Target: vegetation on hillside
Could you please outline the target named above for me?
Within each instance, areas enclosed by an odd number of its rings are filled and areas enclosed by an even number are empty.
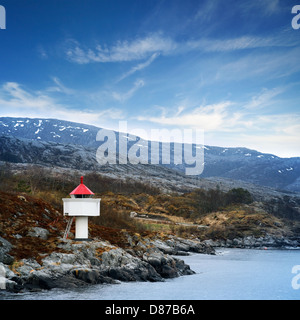
[[[251,194],[246,189],[236,188],[225,192],[218,188],[209,190],[197,189],[191,192],[179,193],[165,193],[155,186],[131,179],[123,180],[118,180],[93,172],[84,175],[84,183],[101,199],[101,216],[91,218],[92,226],[89,232],[94,233],[100,228],[112,228],[116,230],[126,230],[137,233],[168,233],[190,237],[197,237],[201,239],[242,237],[248,235],[262,236],[266,233],[288,233],[298,228],[298,223],[283,219],[270,214],[265,211],[265,204],[253,202]],[[25,195],[47,203],[58,213],[62,220],[61,229],[66,223],[62,216],[62,198],[67,197],[72,190],[77,186],[80,180],[80,174],[72,174],[67,171],[61,172],[36,166],[26,166],[22,172],[16,172],[7,164],[0,168],[0,190],[18,195]],[[102,229],[103,234],[109,237],[109,232],[107,233]],[[0,214],[3,218],[3,213],[0,208]],[[109,240],[114,241],[111,235]]]

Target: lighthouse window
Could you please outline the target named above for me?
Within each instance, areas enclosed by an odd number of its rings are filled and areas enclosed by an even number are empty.
[[[88,195],[75,195],[75,198],[89,198],[92,196]]]

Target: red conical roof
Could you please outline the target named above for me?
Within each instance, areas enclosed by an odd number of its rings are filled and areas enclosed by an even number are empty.
[[[83,175],[81,178],[81,184],[76,187],[70,194],[71,195],[94,195],[94,193],[87,187],[83,184]]]

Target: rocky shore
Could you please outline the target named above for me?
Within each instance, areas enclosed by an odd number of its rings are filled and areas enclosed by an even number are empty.
[[[61,240],[58,246],[59,251],[46,254],[41,253],[41,258],[39,262],[34,259],[22,259],[16,262],[13,257],[9,255],[11,244],[6,240],[0,237],[0,289],[9,291],[18,292],[28,290],[34,291],[43,289],[62,288],[75,288],[91,284],[106,283],[117,283],[121,281],[163,281],[168,278],[173,278],[194,273],[184,261],[173,255],[187,255],[191,252],[199,253],[214,254],[214,249],[208,244],[196,241],[183,239],[170,236],[166,239],[141,239],[137,236],[126,234],[131,245],[131,249],[124,249],[114,246],[108,242],[100,240],[86,241]]]
[[[267,235],[263,237],[246,236],[248,237],[222,240],[207,240],[203,241],[203,243],[214,248],[226,247],[227,248],[234,248],[255,249],[261,249],[265,248],[276,249],[300,249],[300,238],[294,237],[289,238],[285,237],[276,237],[271,235]]]
[[[232,248],[261,249],[270,248],[282,249],[293,248],[300,248],[300,238],[292,238],[276,237],[269,235],[262,237],[247,236],[249,237],[223,240],[207,240],[203,241],[189,240],[172,236],[161,238],[142,238],[138,235],[133,235],[123,231],[130,245],[130,249],[123,249],[103,240],[82,241],[66,240],[61,239],[56,250],[50,254],[41,253],[39,262],[33,258],[16,261],[9,253],[12,246],[8,241],[0,237],[0,289],[14,292],[31,291],[56,288],[75,288],[93,284],[110,283],[114,284],[123,281],[161,281],[165,279],[194,274],[193,270],[181,259],[175,256],[183,256],[192,253],[215,254],[215,248]],[[43,230],[39,230],[34,236],[40,236]]]
[[[74,288],[93,284],[110,283],[117,283],[121,281],[160,281],[194,273],[190,268],[180,257],[192,253],[214,254],[217,247],[243,248],[300,248],[300,238],[288,236],[297,234],[286,231],[279,222],[275,221],[278,226],[270,228],[271,233],[266,232],[264,237],[248,236],[223,240],[207,240],[201,241],[181,238],[156,232],[135,233],[126,229],[116,229],[93,224],[89,230],[93,241],[86,241],[64,240],[62,237],[66,226],[66,222],[58,211],[43,201],[32,197],[1,192],[0,201],[1,208],[0,221],[0,289],[14,292],[58,288]],[[248,216],[257,219],[255,214],[246,214],[238,216],[248,222]],[[265,224],[270,220],[264,220]]]

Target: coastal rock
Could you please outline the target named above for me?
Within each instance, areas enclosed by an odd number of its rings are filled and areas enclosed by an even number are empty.
[[[12,248],[12,244],[8,241],[1,237],[0,238],[0,264],[1,262],[5,264],[10,264],[13,262],[14,258],[10,255],[8,253],[11,249]]]
[[[208,240],[202,241],[206,244],[214,248],[220,247],[237,248],[255,249],[260,248],[300,248],[300,239],[291,238],[285,237],[278,237],[266,234],[264,237],[259,237],[249,236],[242,238],[234,238],[233,240],[227,239],[226,241],[222,240]]]
[[[19,292],[21,290],[22,286],[21,286],[16,282],[12,280],[0,276],[0,290],[5,290],[11,292]]]
[[[58,253],[54,252],[42,260],[43,262],[43,266],[52,269],[68,269],[70,265],[71,266],[81,265],[90,266],[90,261],[84,257],[83,253],[80,252],[76,253]]]
[[[178,270],[180,275],[191,275],[196,273],[192,270],[191,270],[189,265],[185,264],[185,262],[184,261],[180,259],[174,258],[176,265],[177,270]]]
[[[56,287],[54,279],[50,273],[46,271],[40,270],[36,270],[38,271],[32,271],[28,276],[23,279],[24,283],[24,287],[29,290],[50,289],[51,289]]]
[[[77,279],[81,280],[85,283],[92,284],[105,284],[103,283],[110,284],[114,284],[119,283],[119,282],[112,278],[107,276],[106,272],[103,272],[98,269],[74,269],[72,272],[73,276]]]
[[[145,263],[140,259],[132,255],[120,248],[116,248],[111,250],[104,252],[101,257],[101,265],[104,270],[107,270],[107,275],[112,278],[117,280],[124,281],[162,281],[161,277],[154,268]]]
[[[43,228],[38,227],[34,227],[30,229],[27,235],[33,237],[42,238],[40,239],[47,240],[49,235],[49,231]]]
[[[212,245],[208,242],[203,241],[203,242],[188,239],[178,238],[180,237],[169,236],[169,237],[166,241],[158,240],[153,241],[152,244],[164,253],[174,255],[185,255],[190,252],[197,253],[210,254],[214,254],[215,252]]]
[[[61,241],[57,247],[61,252],[53,252],[47,255],[43,254],[43,259],[37,261],[33,259],[22,259],[13,263],[12,272],[4,262],[0,265],[5,272],[0,273],[2,287],[11,291],[48,289],[57,288],[72,288],[101,283],[118,283],[118,281],[163,281],[168,278],[173,278],[194,273],[182,260],[171,256],[191,252],[213,252],[211,247],[199,242],[172,237],[165,240],[147,238],[143,239],[139,234],[128,235],[128,242],[132,245],[126,250],[112,245],[108,242],[99,240],[78,242],[70,240]],[[5,249],[2,253],[6,254],[12,246],[9,242],[3,239]],[[32,234],[40,235],[42,231],[34,228]]]
[[[175,261],[171,256],[165,255],[161,253],[155,252],[151,252],[153,253],[148,253],[144,254],[143,259],[145,261],[155,268],[156,271],[164,278],[173,278],[178,276],[178,272],[176,266]]]
[[[21,286],[15,281],[17,278],[13,272],[8,268],[8,266],[0,262],[0,290],[5,290],[13,292],[18,292],[21,288]]]
[[[152,246],[153,246],[159,250],[166,254],[170,254],[175,255],[177,253],[174,248],[174,244],[172,243],[163,242],[162,240],[155,240],[151,242]]]
[[[157,271],[161,277],[166,278],[172,278],[177,277],[181,275],[186,275],[194,273],[191,271],[189,266],[185,264],[183,260],[177,259],[169,255],[167,255],[159,251],[155,250],[151,251],[153,252],[148,252],[143,254],[143,260],[150,264]]]
[[[99,283],[100,274],[98,270],[88,268],[88,269],[81,268],[77,268],[73,270],[72,269],[72,273],[75,277],[76,278],[81,280],[85,282],[90,284],[94,284]]]
[[[142,264],[138,265],[128,265],[122,268],[111,268],[107,271],[107,275],[112,278],[118,280],[127,282],[130,281],[149,281],[154,282],[163,281],[163,278],[157,273],[155,269],[148,264]]]
[[[15,270],[20,277],[25,277],[35,270],[41,269],[42,267],[36,260],[32,259],[21,259],[14,268],[15,268]]]

